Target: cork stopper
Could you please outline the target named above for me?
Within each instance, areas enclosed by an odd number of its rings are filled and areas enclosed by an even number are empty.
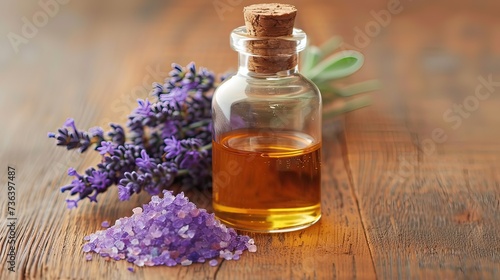
[[[292,69],[297,65],[296,42],[292,40],[286,40],[286,38],[272,39],[274,37],[284,37],[292,35],[297,10],[294,6],[286,4],[271,3],[269,4],[256,4],[245,7],[243,11],[248,36],[257,38],[249,42],[247,46],[249,52],[254,55],[249,58],[248,65],[249,70],[258,73],[267,74]]]
[[[291,35],[292,34],[297,10],[294,6],[286,4],[270,3],[272,4],[256,4],[245,7],[243,11],[244,13],[245,24],[248,34],[252,36],[263,37],[275,37]]]

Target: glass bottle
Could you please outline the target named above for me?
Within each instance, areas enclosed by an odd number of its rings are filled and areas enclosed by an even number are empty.
[[[239,66],[237,74],[229,78],[220,85],[214,94],[212,103],[213,123],[213,206],[216,217],[224,223],[241,230],[261,232],[280,232],[296,230],[308,227],[321,218],[321,96],[317,87],[299,73],[297,64],[298,54],[306,45],[306,35],[302,30],[294,28],[291,35],[276,37],[258,37],[248,35],[247,27],[240,27],[233,30],[230,37],[232,48],[239,53]]]

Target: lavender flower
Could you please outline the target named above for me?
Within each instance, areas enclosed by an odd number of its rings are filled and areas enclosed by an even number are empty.
[[[91,201],[97,201],[97,196],[114,184],[118,186],[118,195],[120,200],[128,200],[130,196],[143,190],[152,195],[160,193],[162,189],[178,184],[184,187],[196,187],[202,189],[211,187],[211,125],[211,94],[215,86],[215,76],[205,68],[197,69],[193,62],[185,67],[175,64],[171,65],[173,69],[163,84],[154,83],[151,93],[152,99],[139,99],[137,107],[130,114],[125,128],[117,124],[110,124],[110,129],[106,133],[101,127],[94,127],[86,131],[78,129],[73,119],[68,118],[57,133],[49,133],[47,137],[56,139],[57,145],[72,149],[79,149],[82,153],[93,147],[102,157],[101,162],[95,167],[88,168],[81,176],[72,168],[67,174],[74,177],[70,184],[61,188],[62,193],[68,191],[72,195],[77,195],[77,199],[73,199],[67,203],[70,208],[76,207],[79,201],[87,198]],[[126,128],[129,132],[125,133]]]
[[[178,122],[171,120],[167,120],[163,125],[161,128],[161,138],[164,139],[174,136],[179,132],[179,130],[177,126],[178,124]]]
[[[78,130],[77,129],[75,125],[74,119],[73,118],[69,118],[65,121],[64,126],[68,127],[73,128],[74,131]]]
[[[182,88],[172,88],[172,90],[168,93],[167,93],[160,95],[160,101],[165,102],[170,105],[174,107],[178,107],[182,106],[185,102],[188,96],[188,89]]]
[[[121,179],[119,183],[120,187],[119,192],[120,199],[125,200],[133,193],[138,193],[142,190],[146,190],[149,194],[154,195],[159,194],[162,188],[168,187],[172,185],[178,172],[175,164],[170,162],[165,162],[155,165],[151,164],[146,168],[142,168],[141,172],[126,172],[124,175],[125,178]]]
[[[186,152],[179,165],[179,167],[184,169],[188,169],[198,164],[198,163],[203,156],[202,155],[199,150],[190,150]]]
[[[171,159],[176,157],[180,155],[183,151],[183,147],[181,146],[181,142],[176,139],[175,137],[171,137],[164,140],[166,146],[165,146],[164,150],[166,153],[166,157],[167,159]]]
[[[76,179],[72,181],[70,187],[71,185],[71,188],[70,193],[73,195],[78,193],[82,193],[85,189],[86,188],[86,184],[79,179]]]
[[[70,167],[67,172],[68,175],[71,176],[79,176],[77,172],[74,168]]]
[[[120,200],[122,201],[129,200],[132,193],[131,188],[128,187],[128,182],[126,182],[127,186],[119,185],[118,186],[118,195]]]
[[[101,155],[109,154],[113,154],[114,150],[114,145],[112,142],[106,141],[102,141],[101,144],[101,146],[97,148],[97,149]]]
[[[139,105],[135,110],[134,113],[138,116],[147,117],[151,115],[151,104],[148,99],[144,100],[138,99],[138,101],[137,101]]]
[[[125,132],[122,126],[115,124],[110,124],[110,127],[113,129],[107,133],[111,141],[118,145],[124,145],[126,137],[125,136]]]
[[[148,169],[149,168],[152,166],[152,161],[150,157],[148,155],[146,151],[147,150],[142,150],[141,153],[141,157],[136,159],[136,165],[140,168]]]
[[[97,138],[102,139],[104,138],[103,133],[104,133],[102,128],[100,127],[93,127],[88,130],[90,131],[88,131],[91,137],[99,137]]]
[[[77,204],[78,200],[76,200],[66,199],[67,207],[68,209],[72,209],[77,207]]]
[[[179,163],[179,167],[184,169],[188,169],[198,164],[201,160],[207,156],[206,150],[202,149],[202,143],[199,139],[191,138],[187,139],[181,140],[181,145],[185,151],[182,156],[178,157]]]
[[[108,176],[107,172],[95,171],[96,170],[92,171],[92,175],[87,177],[88,182],[91,184],[91,187],[99,191],[105,190],[110,185],[111,181],[108,177]]]

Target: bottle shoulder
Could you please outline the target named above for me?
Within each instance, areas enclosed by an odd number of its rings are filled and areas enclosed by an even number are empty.
[[[320,91],[314,83],[299,73],[295,73],[295,74],[283,77],[256,78],[238,74],[230,77],[218,86],[214,94],[215,99],[221,98],[238,99],[254,98],[271,99],[307,98],[321,98]]]

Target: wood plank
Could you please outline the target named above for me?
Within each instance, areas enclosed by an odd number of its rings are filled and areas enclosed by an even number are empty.
[[[382,279],[495,279],[499,277],[500,261],[498,233],[500,229],[500,192],[497,171],[500,161],[500,134],[497,128],[500,119],[494,111],[500,104],[500,99],[494,94],[467,117],[460,126],[455,128],[443,118],[443,113],[473,95],[478,84],[477,77],[492,74],[496,82],[500,73],[496,67],[485,72],[484,60],[479,60],[480,54],[493,59],[497,46],[485,52],[477,52],[493,47],[489,42],[498,21],[470,5],[463,6],[458,10],[469,9],[462,17],[445,13],[445,6],[421,7],[417,14],[394,19],[385,34],[378,37],[374,43],[385,48],[373,49],[371,55],[379,57],[386,64],[380,64],[380,73],[387,87],[382,91],[375,106],[349,115],[346,119],[346,131],[343,149],[352,172],[355,190],[375,264],[377,276]],[[446,138],[432,138],[434,129],[441,129]],[[404,40],[410,27],[413,35],[409,41]],[[422,23],[422,17],[432,18],[432,22]],[[439,19],[431,15],[441,11]],[[425,62],[434,65],[426,68]],[[399,42],[395,46],[388,42]]]
[[[424,156],[409,140],[405,144],[385,131],[378,132],[383,147],[376,148],[357,141],[347,133],[345,146],[349,164],[356,172],[353,179],[369,241],[375,262],[377,275],[382,278],[417,278],[436,277],[444,279],[453,278],[497,278],[499,271],[498,237],[500,209],[499,181],[495,171],[498,164],[498,156],[495,165],[480,155],[455,156],[451,153],[444,155]],[[397,155],[407,155],[405,162]],[[359,125],[354,120],[347,125]],[[391,123],[387,122],[387,128],[391,127]],[[406,139],[410,138],[409,132]]]

